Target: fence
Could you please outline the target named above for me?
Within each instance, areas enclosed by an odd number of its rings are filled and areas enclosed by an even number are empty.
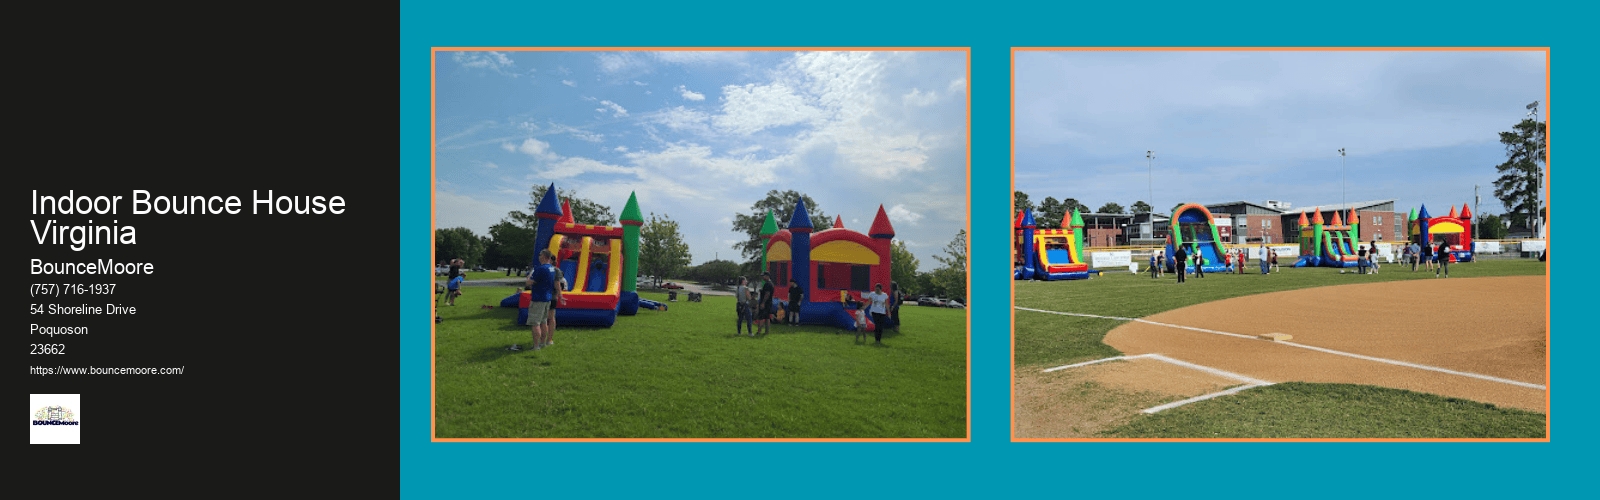
[[[1138,264],[1140,270],[1146,269],[1151,256],[1158,251],[1164,250],[1165,246],[1138,245],[1132,246],[1097,247],[1083,249],[1091,267],[1110,271],[1127,269],[1129,263]],[[1545,240],[1521,239],[1479,240],[1474,242],[1474,259],[1501,259],[1536,258],[1547,249]],[[1268,248],[1279,248],[1279,266],[1291,266],[1299,257],[1297,247],[1286,252],[1286,244],[1272,244]],[[1398,243],[1378,243],[1384,263],[1394,263],[1400,259]],[[1249,251],[1251,260],[1260,259],[1259,244],[1241,246]]]

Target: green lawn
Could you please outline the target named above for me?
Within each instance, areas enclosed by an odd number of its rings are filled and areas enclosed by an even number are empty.
[[[516,279],[520,277],[513,275],[509,275],[504,271],[486,271],[482,272],[470,271],[465,271],[464,274],[468,282],[478,280],[501,279]],[[447,279],[447,276],[435,276],[436,282],[444,283]]]
[[[443,322],[436,324],[436,433],[437,437],[620,438],[963,438],[967,431],[966,317],[963,310],[905,307],[903,334],[886,334],[882,346],[855,341],[851,333],[818,326],[792,327],[774,325],[771,334],[757,338],[735,337],[733,297],[707,296],[702,303],[674,302],[666,313],[641,309],[638,315],[620,317],[613,328],[558,327],[554,346],[540,351],[509,352],[504,347],[530,342],[529,328],[514,325],[515,308],[481,309],[513,293],[512,287],[468,287],[456,306],[439,308]],[[665,293],[646,293],[642,297],[665,302]]]
[[[1125,426],[1103,433],[1104,437],[1133,438],[1544,438],[1546,422],[1543,414],[1470,401],[1396,389],[1350,384],[1319,384],[1292,382],[1247,390],[1234,395],[1194,403],[1152,415],[1137,418]]]
[[[1543,414],[1400,390],[1340,384],[1280,384],[1176,408],[1153,415],[1140,415],[1127,425],[1104,433],[1115,437],[1544,437]],[[1389,264],[1378,275],[1358,275],[1329,268],[1287,268],[1272,275],[1213,273],[1200,280],[1191,276],[1182,287],[1170,276],[1155,281],[1146,274],[1113,273],[1090,281],[1015,281],[1015,306],[1036,309],[1135,318],[1191,305],[1246,295],[1333,285],[1416,279],[1435,279],[1432,273]],[[1104,335],[1124,321],[1074,317],[1016,310],[1014,325],[1014,364],[1020,369],[1032,369],[1116,356],[1122,353],[1103,343]],[[1545,274],[1544,262],[1517,259],[1450,265],[1451,278]]]

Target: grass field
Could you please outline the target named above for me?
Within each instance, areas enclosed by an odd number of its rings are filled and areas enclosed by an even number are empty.
[[[1125,426],[1104,433],[1116,437],[1258,437],[1281,436],[1316,437],[1472,437],[1480,435],[1469,427],[1493,428],[1496,437],[1543,436],[1544,415],[1399,390],[1323,384],[1281,384],[1161,412],[1154,416],[1138,416]],[[1329,268],[1287,268],[1272,275],[1212,273],[1202,279],[1191,277],[1180,287],[1171,276],[1156,280],[1145,274],[1116,273],[1085,281],[1059,282],[1015,281],[1015,306],[1120,317],[1139,317],[1201,303],[1247,295],[1333,285],[1433,278],[1433,273],[1387,264],[1379,274],[1360,275]],[[1123,354],[1102,342],[1107,332],[1124,322],[1116,320],[1069,317],[1018,310],[1014,312],[1014,365],[1021,371],[1104,358]],[[1451,278],[1544,274],[1545,263],[1532,260],[1489,260],[1475,263],[1450,265]],[[1395,418],[1350,418],[1353,413],[1340,409],[1356,401],[1368,408],[1388,408]],[[1425,415],[1421,418],[1468,422],[1461,425],[1424,426],[1406,416]]]
[[[1292,382],[1252,389],[1231,396],[1203,401],[1134,420],[1126,425],[1103,434],[1107,437],[1128,438],[1540,438],[1545,437],[1545,415],[1470,401],[1396,389],[1350,384],[1319,384]]]
[[[518,311],[508,308],[482,309],[513,293],[512,287],[470,287],[455,307],[440,307],[435,337],[436,429],[437,437],[584,438],[964,438],[967,434],[967,348],[965,310],[903,307],[903,333],[886,333],[882,346],[854,340],[852,334],[827,327],[774,325],[770,334],[756,338],[734,336],[733,297],[706,296],[703,303],[673,302],[666,313],[641,309],[638,315],[620,317],[613,328],[557,327],[555,345],[540,351],[507,352],[505,346],[530,342],[530,329],[512,324]],[[665,302],[665,294],[643,293],[642,297]]]

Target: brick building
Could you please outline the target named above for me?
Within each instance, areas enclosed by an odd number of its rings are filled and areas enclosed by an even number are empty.
[[[1350,210],[1354,209],[1360,222],[1361,238],[1365,241],[1377,240],[1387,242],[1404,240],[1406,212],[1396,212],[1394,207],[1395,199],[1362,201],[1340,204],[1312,205],[1293,208],[1289,204],[1273,200],[1261,203],[1238,201],[1205,205],[1217,221],[1219,235],[1229,244],[1270,243],[1299,243],[1299,218],[1302,213],[1309,220],[1314,218],[1314,212],[1320,210],[1324,220],[1331,221],[1335,212],[1339,212],[1341,220],[1348,218]]]

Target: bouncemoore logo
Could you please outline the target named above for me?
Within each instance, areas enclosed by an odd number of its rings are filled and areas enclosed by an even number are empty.
[[[32,425],[38,426],[41,425],[80,425],[72,411],[64,406],[45,406],[37,410],[34,414]]]

